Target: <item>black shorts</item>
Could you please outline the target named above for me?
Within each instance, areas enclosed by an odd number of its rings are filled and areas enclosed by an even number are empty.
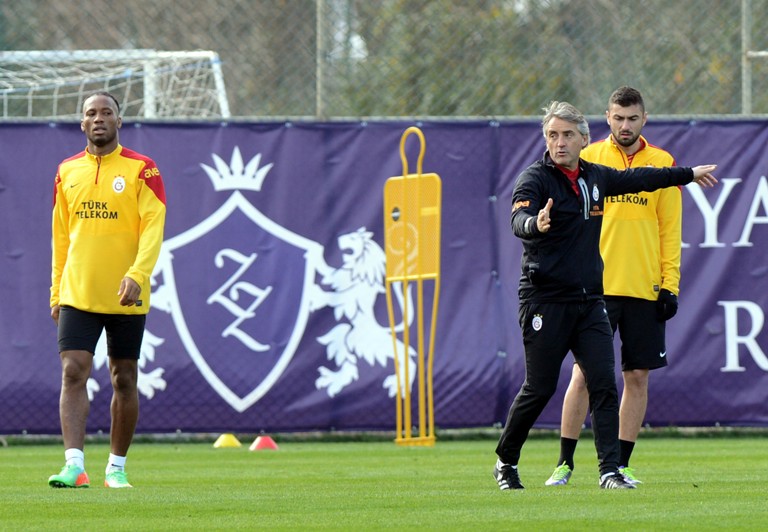
[[[74,350],[82,350],[94,353],[100,336],[105,329],[109,358],[139,360],[146,319],[146,314],[104,314],[87,312],[63,305],[60,310],[58,326],[58,344],[59,352]]]
[[[614,296],[605,296],[608,315],[614,334],[618,330],[621,343],[621,363],[622,371],[638,369],[657,369],[668,365],[665,340],[665,322],[656,319],[656,302],[638,298]]]

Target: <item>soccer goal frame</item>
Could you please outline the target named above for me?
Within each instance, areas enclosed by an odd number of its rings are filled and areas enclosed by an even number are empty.
[[[149,49],[129,50],[84,50],[66,51],[54,50],[8,51],[0,52],[0,120],[36,119],[59,120],[79,119],[84,98],[94,91],[105,90],[114,94],[120,102],[123,118],[148,119],[208,119],[231,118],[220,58],[214,51],[160,51]]]

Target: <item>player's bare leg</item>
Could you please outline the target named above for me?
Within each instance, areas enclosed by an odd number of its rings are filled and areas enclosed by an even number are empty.
[[[583,425],[587,415],[589,404],[589,399],[584,376],[578,365],[574,363],[572,373],[571,380],[565,394],[561,418],[561,437],[578,440]]]
[[[584,376],[578,364],[573,364],[571,380],[565,394],[561,418],[560,454],[557,466],[551,476],[544,484],[550,486],[567,485],[574,468],[574,453],[589,406],[589,397]]]
[[[89,412],[90,404],[87,393],[87,381],[90,376],[93,362],[93,354],[86,351],[77,350],[61,352],[62,370],[62,384],[59,407],[63,440],[65,449],[83,449],[84,445],[86,429],[86,423]]]
[[[129,359],[110,359],[109,364],[113,389],[113,395],[111,403],[111,414],[110,445],[111,453],[120,456],[126,456],[132,441],[139,414],[139,403],[137,383],[138,369],[138,361]]]
[[[636,442],[645,416],[647,406],[648,394],[649,370],[645,369],[623,371],[624,388],[620,406],[620,421],[619,438],[622,440]]]
[[[619,432],[620,454],[620,470],[627,481],[633,484],[642,483],[637,477],[633,468],[628,465],[646,413],[648,392],[649,370],[645,369],[623,371],[624,388],[620,406],[620,427]]]
[[[87,382],[91,372],[93,359],[93,353],[81,350],[71,350],[60,353],[62,365],[62,383],[59,408],[66,463],[60,473],[49,476],[48,485],[55,488],[87,488],[90,483],[84,464],[84,447],[87,419],[90,405],[87,392]]]
[[[138,369],[138,361],[129,359],[116,359],[110,358],[110,370],[113,393],[111,404],[110,455],[105,474],[105,486],[111,488],[131,488],[132,486],[128,481],[125,470],[126,455],[130,446],[138,419],[139,403],[137,383]]]

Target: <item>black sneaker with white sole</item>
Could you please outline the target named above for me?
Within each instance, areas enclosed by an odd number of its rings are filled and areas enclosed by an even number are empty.
[[[498,462],[493,471],[493,475],[501,490],[518,489],[524,489],[524,487],[521,483],[517,469],[505,464],[499,467]]]
[[[617,472],[604,478],[604,479],[600,481],[600,488],[605,489],[636,489],[636,486],[628,482],[624,477],[624,476]]]

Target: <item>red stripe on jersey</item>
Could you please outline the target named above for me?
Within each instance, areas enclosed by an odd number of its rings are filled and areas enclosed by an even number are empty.
[[[145,165],[139,177],[155,194],[158,199],[165,205],[166,199],[162,178],[154,161],[150,158],[144,155],[129,149],[123,147],[121,153],[123,157],[144,161]]]
[[[57,205],[56,204],[57,194],[57,186],[61,183],[61,179],[60,175],[57,170],[54,184],[53,197],[53,206]],[[69,161],[77,159],[85,156],[86,151],[84,150],[80,152],[65,159],[61,162],[59,166]]]
[[[65,159],[60,163],[62,164],[80,158],[84,157],[86,155],[86,151],[84,150],[80,152]]]
[[[159,173],[151,177],[147,178],[142,177],[145,183],[155,194],[158,199],[165,205],[166,203],[166,198],[164,189],[164,185],[161,177]],[[150,167],[145,167],[145,170],[149,168]]]
[[[60,175],[57,172],[55,179],[53,190],[53,206],[55,207],[56,203],[58,186],[61,181]]]

